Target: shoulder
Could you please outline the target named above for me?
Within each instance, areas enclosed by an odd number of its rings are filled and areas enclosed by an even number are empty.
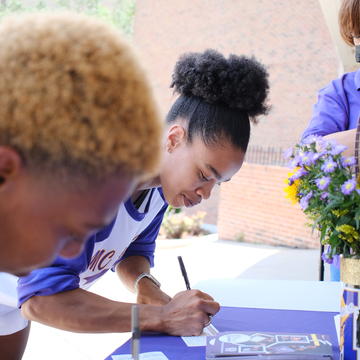
[[[348,94],[357,93],[360,86],[360,70],[356,71],[342,74],[339,78],[333,80],[326,86],[318,92],[323,95],[342,97],[347,97]]]

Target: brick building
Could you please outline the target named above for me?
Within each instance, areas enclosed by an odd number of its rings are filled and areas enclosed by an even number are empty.
[[[179,55],[189,51],[201,51],[207,48],[215,48],[226,55],[230,53],[252,55],[267,66],[270,74],[270,100],[272,107],[271,113],[252,129],[251,146],[285,148],[295,143],[308,123],[318,90],[337,76],[338,60],[318,0],[254,0],[250,1],[232,0],[142,0],[137,2],[134,32],[134,40],[153,84],[161,109],[164,115],[174,99],[169,86],[172,70]],[[317,242],[304,225],[304,217],[298,208],[284,200],[282,189],[287,170],[277,166],[246,163],[231,183],[221,186],[212,199],[202,205],[203,210],[210,209],[207,222],[218,222],[219,236],[225,239],[235,239],[241,237],[247,241],[306,247],[317,247]]]

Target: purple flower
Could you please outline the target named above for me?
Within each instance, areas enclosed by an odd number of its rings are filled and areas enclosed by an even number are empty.
[[[331,246],[329,245],[325,245],[324,250],[321,257],[322,257],[323,261],[329,264],[332,264],[336,258],[332,257],[331,252]]]
[[[306,210],[309,205],[309,201],[311,198],[313,194],[311,190],[310,192],[301,198],[299,204],[300,202],[300,207],[304,210]]]
[[[320,136],[315,135],[311,135],[307,137],[302,141],[302,144],[308,144],[317,143],[321,143],[323,142],[323,138]]]
[[[323,251],[322,257],[321,255],[323,261],[326,263],[331,264],[333,263],[333,258],[328,255],[330,254],[328,254],[324,252]]]
[[[322,165],[321,169],[326,173],[332,173],[336,167],[337,165],[333,160],[329,160],[327,161]]]
[[[313,164],[314,162],[314,153],[312,152],[307,152],[300,155],[300,164],[308,166]]]
[[[283,153],[283,155],[285,159],[290,159],[293,155],[293,148],[290,148],[286,149]]]
[[[321,157],[327,153],[324,151],[321,152],[315,153],[313,157],[314,162],[316,161]]]
[[[347,149],[347,146],[341,145],[336,145],[330,150],[330,154],[333,155],[337,155],[341,153]]]
[[[291,177],[290,179],[292,180],[296,180],[307,174],[308,174],[308,170],[307,172],[304,168],[301,168],[295,172]]]
[[[299,156],[296,156],[290,161],[289,166],[289,167],[294,168],[298,166],[299,166],[299,162],[300,160]]]
[[[354,166],[356,163],[356,161],[355,157],[351,156],[353,157],[342,157],[341,161],[343,166],[346,167]]]
[[[354,191],[356,186],[356,182],[355,179],[349,179],[351,180],[347,180],[341,187],[341,190],[344,195],[348,195]]]
[[[329,193],[328,192],[324,192],[320,195],[320,199],[322,200],[326,200],[329,196]]]
[[[323,177],[315,181],[317,186],[320,190],[325,190],[328,186],[330,182],[330,177],[326,176]]]

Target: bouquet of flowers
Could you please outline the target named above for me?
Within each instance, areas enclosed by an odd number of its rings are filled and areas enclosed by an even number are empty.
[[[360,258],[360,176],[357,180],[351,169],[356,163],[355,157],[345,157],[341,154],[346,150],[345,146],[339,145],[332,141],[327,141],[321,137],[310,136],[305,141],[286,151],[285,156],[290,159],[290,165],[293,169],[287,180],[288,184],[285,190],[288,196],[294,203],[299,202],[300,206],[310,221],[312,227],[319,231],[321,244],[327,245],[327,253],[322,256],[324,260],[330,262],[335,254],[342,254],[346,257]]]

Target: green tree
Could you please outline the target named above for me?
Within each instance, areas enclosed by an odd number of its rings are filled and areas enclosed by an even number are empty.
[[[122,32],[128,35],[132,35],[133,24],[133,20],[135,12],[135,0],[119,0],[113,1],[111,6],[105,4],[105,1],[101,0],[54,0],[50,1],[42,0],[35,1],[30,5],[26,5],[24,1],[16,0],[1,0],[0,5],[0,19],[10,14],[27,12],[42,11],[59,11],[68,10],[93,16],[100,18],[112,24],[123,31]]]

